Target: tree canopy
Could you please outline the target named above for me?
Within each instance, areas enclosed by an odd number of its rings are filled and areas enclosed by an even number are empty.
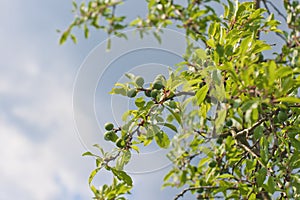
[[[128,110],[123,117],[124,124],[117,126],[111,122],[106,124],[105,140],[115,143],[116,148],[110,152],[104,152],[100,145],[95,145],[101,152],[97,155],[87,151],[84,155],[95,157],[96,165],[88,180],[95,199],[103,200],[126,199],[135,183],[123,168],[130,160],[132,151],[136,151],[154,142],[161,148],[169,148],[168,157],[173,165],[169,172],[165,175],[163,187],[175,187],[183,189],[174,199],[179,199],[189,192],[195,195],[196,199],[212,199],[216,198],[235,199],[300,199],[300,108],[300,100],[298,96],[298,89],[300,85],[300,6],[299,1],[281,0],[285,10],[279,9],[273,1],[259,0],[245,2],[210,0],[191,0],[181,3],[171,0],[147,0],[148,12],[145,17],[138,17],[132,21],[128,21],[125,16],[118,16],[117,8],[127,2],[120,0],[90,0],[79,5],[74,1],[73,5],[76,16],[71,24],[62,34],[60,44],[64,43],[69,37],[75,42],[77,41],[71,30],[76,27],[82,28],[86,38],[89,38],[89,30],[93,28],[105,31],[109,35],[126,38],[126,34],[121,31],[133,26],[142,34],[154,29],[155,36],[160,41],[160,31],[167,27],[172,26],[185,31],[188,45],[189,40],[201,41],[206,48],[189,45],[181,63],[169,72],[169,76],[158,75],[149,86],[145,85],[144,78],[133,74],[127,74],[129,81],[125,83],[118,83],[111,91],[111,95],[122,95],[135,100],[135,109]],[[282,40],[284,44],[280,50],[271,56],[266,56],[265,52],[273,48],[276,44],[271,44],[261,39],[261,35],[275,33],[278,40]],[[114,182],[98,187],[93,184],[94,176],[103,169],[112,173]],[[212,2],[223,6],[223,14],[220,16],[211,5]],[[162,126],[176,133],[172,138]],[[280,24],[285,24],[287,29],[278,28]],[[163,116],[162,112],[167,112],[168,116]]]

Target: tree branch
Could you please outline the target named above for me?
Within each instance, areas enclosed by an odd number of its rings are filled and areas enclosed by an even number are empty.
[[[280,16],[284,19],[286,20],[286,16],[271,2],[272,1],[264,0],[264,4],[265,2],[269,4],[273,7],[273,8],[278,14]]]
[[[247,135],[251,132],[257,127],[268,119],[269,118],[265,117],[263,118],[262,118],[255,123],[254,123],[252,127],[250,127],[247,129],[245,129],[239,132],[234,135],[233,134],[234,138],[235,138],[239,137],[245,134],[246,135]]]
[[[181,196],[182,198],[186,192],[194,190],[203,189],[207,190],[212,189],[217,189],[220,187],[218,186],[199,186],[197,187],[193,187],[185,188],[181,193],[177,194],[175,198],[174,199],[174,200],[178,200]],[[227,190],[238,190],[238,187],[228,187]]]

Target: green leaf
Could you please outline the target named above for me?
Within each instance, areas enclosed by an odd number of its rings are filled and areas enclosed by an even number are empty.
[[[168,135],[164,132],[162,131],[160,131],[156,133],[154,137],[156,142],[159,147],[164,148],[168,148],[170,144],[170,141]]]
[[[220,179],[230,179],[234,178],[234,176],[230,174],[221,174],[221,175],[217,177]]]
[[[89,30],[87,26],[87,24],[85,24],[84,27],[84,34],[85,38],[88,38],[89,36]]]
[[[174,117],[179,124],[181,127],[182,125],[181,116],[177,113],[175,112],[171,109],[167,107],[166,107],[168,110]]]
[[[300,103],[300,98],[294,97],[288,96],[290,97],[285,97],[279,98],[275,101],[277,102],[281,102],[294,103]]]
[[[245,112],[251,108],[252,106],[252,104],[253,106],[255,102],[256,104],[256,100],[249,100],[244,103],[243,104],[241,107],[241,109],[244,113]]]
[[[247,173],[248,173],[254,170],[256,165],[256,160],[246,160],[246,167]]]
[[[139,147],[134,145],[131,145],[131,148],[134,150],[138,153],[139,153]]]
[[[127,93],[125,88],[113,88],[111,92],[109,93],[112,94],[120,94],[124,96],[127,96]]]
[[[203,60],[207,58],[206,52],[202,49],[197,49],[196,48],[195,53],[198,59],[199,58]]]
[[[264,127],[263,126],[259,126],[255,128],[254,131],[253,137],[257,140],[257,139],[261,139],[260,138],[263,134]]]
[[[220,131],[220,127],[221,129],[225,121],[227,112],[224,108],[224,110],[220,110],[217,114],[218,115],[215,122],[216,130],[218,132]]]
[[[110,37],[107,41],[106,51],[109,52],[111,48],[111,39]]]
[[[158,125],[161,125],[166,127],[174,131],[174,132],[178,132],[177,131],[176,125],[175,127],[173,124],[162,122],[163,123],[158,123]]]
[[[120,180],[124,181],[127,185],[132,186],[132,184],[133,182],[131,178],[126,172],[117,170],[115,168],[111,168],[112,171],[115,176]]]
[[[209,160],[210,162],[210,158],[209,157],[205,157],[201,159],[198,164],[198,168],[200,168],[204,166],[208,163]]]
[[[272,194],[276,191],[274,177],[270,176],[267,182],[266,189],[266,190]]]
[[[256,200],[256,195],[257,194],[253,193],[249,196],[249,199],[247,200]]]
[[[98,157],[98,156],[90,152],[86,152],[81,155],[83,156],[91,156]]]
[[[124,166],[130,161],[131,155],[131,153],[128,149],[127,151],[123,151],[123,154],[122,152],[121,156],[118,157],[116,164],[116,169],[120,171],[121,170],[123,170]]]
[[[291,74],[293,74],[293,69],[291,67],[287,66],[283,67],[279,67],[276,71],[275,74],[277,79],[278,78],[282,78]]]
[[[77,39],[74,34],[70,34],[72,40],[76,45],[77,43]]]
[[[195,96],[197,101],[198,106],[199,105],[203,102],[206,97],[207,93],[209,89],[207,84],[205,85],[197,91]]]
[[[102,167],[100,167],[95,169],[94,169],[91,173],[89,177],[88,182],[91,188],[92,184],[91,184],[95,176]]]
[[[60,45],[64,43],[65,43],[65,42],[70,34],[70,29],[69,29],[65,31],[62,35],[59,42]]]
[[[145,103],[145,101],[143,97],[140,97],[135,100],[135,105],[139,108],[140,108],[144,107]]]
[[[157,32],[153,32],[154,37],[156,38],[159,43],[160,45],[162,41],[160,36]]]
[[[215,41],[212,39],[210,39],[206,41],[206,43],[209,47],[214,48],[216,47]]]
[[[275,71],[277,67],[276,68],[276,63],[274,61],[270,61],[268,64],[268,68],[267,73],[268,71],[267,76],[268,74],[268,80],[269,86],[273,85],[276,77],[276,75]]]
[[[169,180],[174,173],[173,169],[172,171],[171,169],[165,176],[163,180],[165,182]]]
[[[246,37],[246,38],[242,40],[240,47],[240,54],[243,55],[247,52],[250,47],[249,45],[251,44],[252,40],[252,36],[250,36]]]
[[[256,176],[256,181],[259,187],[261,187],[263,184],[266,178],[267,172],[268,171],[264,168],[261,168],[257,173],[256,171],[255,178]]]

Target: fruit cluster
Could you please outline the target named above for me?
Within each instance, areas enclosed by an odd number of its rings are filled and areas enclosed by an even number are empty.
[[[105,127],[106,132],[104,134],[104,138],[106,141],[110,141],[115,142],[117,147],[122,148],[124,148],[126,145],[126,143],[124,139],[118,137],[118,135],[116,134],[119,129],[114,128],[114,125],[111,123],[107,123],[106,122]]]
[[[168,105],[172,108],[176,108],[176,102],[171,99],[174,97],[174,93],[166,89],[166,83],[167,83],[166,79],[163,75],[159,74],[161,75],[157,75],[152,83],[149,88],[144,88],[144,79],[140,76],[135,77],[134,82],[137,87],[127,90],[127,96],[131,98],[132,98],[136,97],[137,93],[143,91],[146,97],[150,97],[151,98],[157,103],[163,103],[167,100],[170,100]]]
[[[165,88],[166,82],[166,80],[164,76],[160,74],[154,80],[151,87],[147,89],[143,88],[145,82],[144,81],[143,77],[139,76],[135,77],[135,83],[137,86],[137,88],[132,88],[127,91],[127,96],[131,98],[134,98],[137,94],[139,92],[144,90],[145,96],[150,97],[151,97],[154,99],[156,99],[161,92],[161,90]]]

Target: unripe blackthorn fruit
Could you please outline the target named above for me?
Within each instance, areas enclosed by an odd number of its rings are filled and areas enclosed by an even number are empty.
[[[135,78],[135,82],[139,87],[143,87],[144,83],[144,79],[140,76],[138,76]]]
[[[112,131],[106,131],[104,134],[104,138],[106,141],[110,141],[112,137]]]
[[[229,127],[233,125],[233,121],[230,119],[226,121],[226,126],[230,126]]]
[[[220,145],[221,143],[222,145],[223,139],[220,137],[219,137],[216,142],[216,143]]]
[[[127,92],[127,96],[131,98],[135,97],[137,94],[137,93],[136,89],[129,89]]]
[[[283,121],[287,120],[288,116],[286,112],[282,111],[279,111],[279,113],[277,117],[280,123],[281,122],[285,122]]]
[[[152,98],[156,98],[159,92],[158,90],[154,89],[151,91],[151,96]]]
[[[122,148],[125,146],[125,142],[122,138],[118,138],[120,139],[117,139],[116,144],[117,147]]]
[[[118,137],[115,132],[116,131],[110,130],[112,131],[108,131],[104,133],[104,138],[106,141],[110,141],[115,142],[118,138]]]
[[[153,82],[153,89],[155,89],[159,90],[163,88],[164,88],[164,86],[162,82],[163,81],[157,81]]]
[[[114,127],[115,126],[111,123],[107,123],[104,125],[105,129],[105,130],[109,131],[113,129]]]
[[[144,92],[147,97],[151,97],[151,90],[145,90]]]
[[[213,168],[217,165],[216,161],[211,161],[209,164],[210,169],[211,168]]]

